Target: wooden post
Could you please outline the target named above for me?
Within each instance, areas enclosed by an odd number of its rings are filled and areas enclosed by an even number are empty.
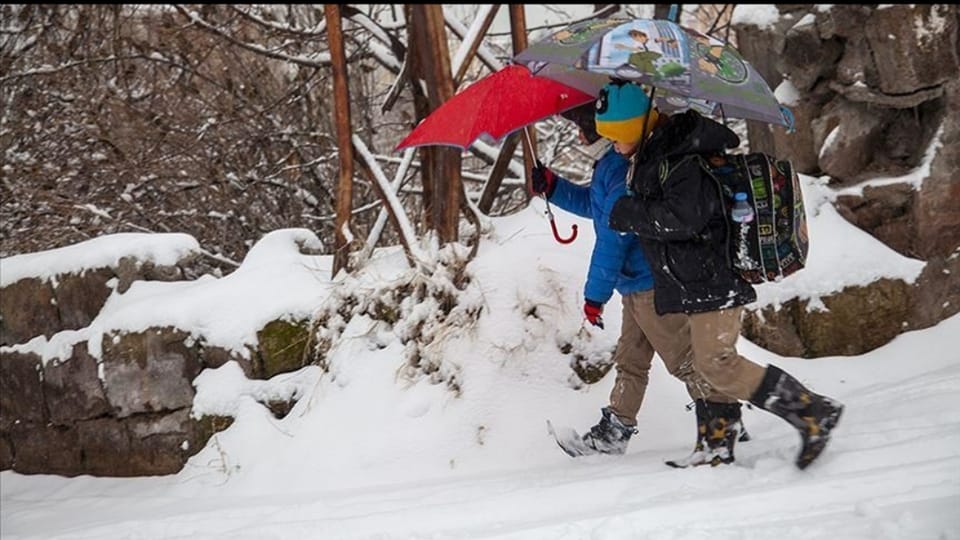
[[[410,29],[418,65],[417,76],[422,76],[426,84],[431,111],[435,110],[455,94],[442,8],[441,4],[414,4],[409,7],[412,16]],[[425,205],[442,243],[458,241],[461,186],[461,153],[457,149],[435,146],[421,147],[422,175],[425,186]],[[427,183],[431,188],[427,198]]]
[[[525,8],[523,4],[510,4],[509,7],[511,34],[514,55],[518,54],[528,47],[525,17]],[[531,126],[525,129],[529,134],[529,139],[533,148],[528,148],[528,145],[521,141],[523,152],[526,180],[529,187],[531,180],[531,171],[534,165],[534,160],[535,156],[533,152],[536,148],[537,141],[534,127]],[[527,138],[522,132],[519,136]],[[529,198],[529,189],[527,192]]]
[[[324,8],[332,63],[335,119],[338,149],[339,171],[336,199],[335,238],[332,278],[342,269],[348,269],[350,241],[347,234],[349,230],[352,201],[353,152],[351,138],[352,131],[350,112],[350,102],[345,52],[342,31],[340,6],[336,4],[325,4]]]
[[[514,153],[522,135],[518,133],[513,133],[507,137],[502,146],[497,159],[491,171],[478,204],[478,209],[485,214],[489,214],[493,204],[496,195],[499,191],[503,180],[508,170],[509,165],[513,158]]]

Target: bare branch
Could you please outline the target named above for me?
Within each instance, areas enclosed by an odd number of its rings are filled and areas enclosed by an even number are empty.
[[[250,43],[237,39],[213,25],[205,21],[194,12],[188,11],[180,5],[173,5],[177,10],[194,24],[211,33],[221,37],[234,44],[246,50],[268,57],[289,62],[308,67],[319,68],[330,67],[331,59],[329,52],[323,53],[319,52],[312,58],[283,54],[266,48],[260,45]]]

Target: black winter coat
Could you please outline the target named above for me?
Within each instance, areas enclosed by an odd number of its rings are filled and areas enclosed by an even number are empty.
[[[640,155],[635,156],[631,185],[634,195],[622,197],[614,203],[609,222],[611,228],[621,232],[632,232],[639,236],[654,275],[656,311],[660,314],[680,312],[693,313],[729,308],[753,302],[756,298],[755,289],[733,269],[730,257],[731,229],[725,215],[727,208],[722,190],[717,180],[703,170],[697,155],[704,155],[736,147],[740,142],[736,134],[728,128],[693,111],[671,116],[655,130]]]

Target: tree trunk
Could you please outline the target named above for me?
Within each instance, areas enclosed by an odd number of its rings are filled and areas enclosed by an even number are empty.
[[[346,234],[349,230],[352,202],[353,155],[351,137],[350,104],[346,62],[341,23],[340,7],[336,4],[326,4],[324,8],[328,27],[329,43],[332,62],[336,131],[339,154],[339,176],[337,190],[334,255],[332,270],[332,276],[336,276],[341,269],[348,269],[350,240]]]
[[[526,49],[528,45],[525,17],[525,6],[522,4],[510,4],[509,7],[512,43],[514,55],[518,54]],[[523,151],[525,170],[525,180],[529,188],[531,179],[531,173],[536,157],[536,137],[532,126],[524,129],[520,136],[525,140],[521,140]],[[529,189],[528,188],[527,192],[529,197]]]
[[[442,9],[440,4],[412,4],[409,10],[411,14],[410,29],[417,67],[414,73],[423,78],[427,88],[430,112],[434,110],[455,94]],[[460,176],[461,156],[459,150],[434,146],[425,146],[420,149],[422,165],[422,179],[424,186],[424,206],[429,226],[437,231],[440,241],[444,243],[457,241],[459,232],[460,188]]]

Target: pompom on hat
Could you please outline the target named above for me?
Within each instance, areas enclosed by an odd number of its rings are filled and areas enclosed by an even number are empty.
[[[631,144],[641,140],[646,120],[646,133],[651,132],[658,120],[658,112],[650,106],[650,100],[641,86],[631,82],[615,82],[606,84],[600,92],[596,105],[595,120],[597,133],[606,138],[616,142]],[[645,118],[650,113],[649,121]]]

